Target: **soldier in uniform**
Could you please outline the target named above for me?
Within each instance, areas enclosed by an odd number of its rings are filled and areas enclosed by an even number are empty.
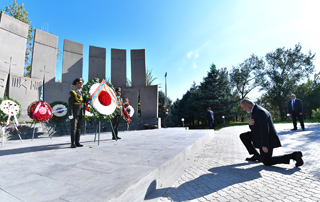
[[[123,115],[122,108],[123,99],[121,97],[121,88],[119,87],[117,88],[116,89],[116,93],[117,101],[119,105],[119,109],[117,114],[112,120],[112,125],[114,130],[114,134],[112,134],[112,138],[114,141],[117,137],[117,139],[121,139],[122,138],[118,137],[118,127]]]
[[[83,123],[85,116],[85,99],[82,94],[82,90],[84,81],[83,78],[77,78],[73,81],[72,85],[73,85],[77,88],[76,90],[72,90],[69,92],[68,111],[70,121],[71,135],[71,148],[81,147],[84,146],[80,144],[80,136]]]

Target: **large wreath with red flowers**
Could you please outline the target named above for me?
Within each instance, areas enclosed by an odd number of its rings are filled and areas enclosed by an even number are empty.
[[[115,102],[113,98],[115,96],[114,89],[113,85],[110,83],[99,78],[94,78],[96,79],[92,79],[86,83],[83,88],[83,96],[85,97],[86,103],[86,110],[88,113],[87,112],[85,118],[87,121],[96,120],[109,121],[116,116],[118,108],[117,107]],[[103,86],[102,84],[106,85],[108,86]]]
[[[52,118],[53,114],[52,109],[49,104],[44,101],[37,101],[33,102],[29,105],[27,111],[28,109],[28,114],[30,118],[34,120],[35,122],[40,123],[49,121]]]

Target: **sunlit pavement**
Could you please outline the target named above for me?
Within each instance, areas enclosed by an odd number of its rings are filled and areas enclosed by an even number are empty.
[[[306,131],[302,131],[299,127],[297,131],[291,132],[292,124],[275,124],[283,147],[274,149],[274,156],[301,150],[303,154],[304,165],[299,168],[295,167],[295,162],[291,160],[290,164],[280,164],[273,166],[265,166],[261,163],[250,163],[244,160],[250,156],[241,142],[239,138],[240,133],[244,132],[249,130],[248,126],[238,126],[225,128],[219,131],[215,131],[215,137],[209,142],[205,144],[204,152],[197,156],[195,161],[181,176],[172,186],[156,190],[152,195],[150,200],[156,200],[160,202],[175,201],[249,201],[320,201],[320,124],[306,124]]]

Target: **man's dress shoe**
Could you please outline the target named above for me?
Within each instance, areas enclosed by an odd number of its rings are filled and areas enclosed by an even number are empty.
[[[292,131],[297,130],[297,128],[293,128],[293,129],[290,130]]]
[[[246,158],[246,161],[257,161],[261,162],[261,161],[260,157],[253,155],[252,157],[248,158]]]
[[[76,148],[77,146],[75,144],[71,144],[71,148]]]
[[[84,146],[80,144],[76,144],[76,147],[82,147]]]
[[[297,161],[296,162],[295,166],[298,167],[302,166],[304,163],[302,159],[302,152],[298,151],[300,152],[294,152],[292,153],[293,157],[293,160]]]

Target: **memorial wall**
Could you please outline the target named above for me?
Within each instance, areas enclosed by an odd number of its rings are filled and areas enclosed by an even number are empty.
[[[27,116],[27,108],[32,102],[40,100],[41,94],[45,102],[50,103],[57,101],[68,102],[68,94],[72,87],[71,84],[74,79],[78,77],[83,77],[82,73],[83,65],[83,44],[69,40],[64,39],[63,49],[62,82],[56,82],[56,65],[58,49],[58,36],[36,29],[34,36],[33,50],[31,66],[31,78],[24,77],[24,67],[28,30],[28,25],[1,12],[0,19],[0,95],[3,99],[5,93],[8,97],[16,100],[21,104],[22,110],[20,121],[28,121],[32,120]],[[158,85],[146,86],[146,70],[145,49],[131,50],[131,76],[132,86],[128,87],[126,84],[126,50],[118,49],[111,49],[111,82],[115,88],[122,87],[122,98],[128,98],[132,107],[138,112],[138,97],[140,94],[141,114],[141,118],[146,119],[153,119],[158,117]],[[105,79],[106,73],[106,49],[101,47],[89,46],[89,56],[88,79],[98,78]],[[137,118],[138,113],[135,113],[133,117]]]

